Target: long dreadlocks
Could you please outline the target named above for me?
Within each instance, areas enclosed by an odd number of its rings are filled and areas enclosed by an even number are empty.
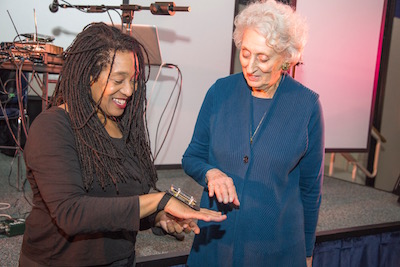
[[[115,55],[117,51],[132,51],[138,59],[138,65],[134,68],[139,71],[139,75],[135,75],[135,80],[137,87],[122,116],[116,119],[123,136],[126,147],[130,156],[138,159],[141,177],[132,177],[155,188],[157,175],[154,164],[154,160],[150,149],[148,132],[145,115],[146,101],[146,85],[147,79],[145,70],[144,57],[147,53],[141,44],[134,38],[123,33],[118,29],[102,23],[93,23],[86,26],[64,53],[64,64],[53,96],[53,100],[50,106],[66,104],[69,112],[74,133],[81,166],[83,173],[83,180],[86,190],[90,190],[96,173],[99,184],[104,188],[110,184],[114,184],[117,190],[119,182],[124,182],[132,176],[122,165],[123,155],[113,144],[103,125],[96,113],[99,108],[99,103],[95,103],[91,95],[91,82],[96,81],[103,69],[110,65],[110,74],[112,69]]]

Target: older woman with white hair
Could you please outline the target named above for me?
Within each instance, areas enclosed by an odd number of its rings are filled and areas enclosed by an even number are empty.
[[[191,142],[183,156],[182,163],[184,171],[204,187],[201,206],[227,213],[229,218],[221,223],[198,222],[202,232],[196,236],[188,261],[188,266],[311,266],[321,195],[324,155],[324,128],[322,111],[318,95],[292,78],[287,72],[300,60],[306,40],[307,27],[304,19],[289,6],[272,0],[250,3],[235,19],[234,41],[239,50],[242,72],[217,80],[208,91],[198,116]]]

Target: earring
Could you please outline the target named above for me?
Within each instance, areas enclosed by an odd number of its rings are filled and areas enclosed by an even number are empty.
[[[282,67],[281,67],[283,71],[288,71],[290,66],[290,63],[288,62],[284,62],[286,63],[283,63]]]

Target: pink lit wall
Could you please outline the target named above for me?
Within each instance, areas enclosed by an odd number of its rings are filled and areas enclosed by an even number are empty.
[[[296,68],[295,78],[311,89],[319,93],[324,110],[326,133],[326,150],[345,151],[359,151],[366,150],[370,131],[373,97],[376,80],[376,71],[379,67],[380,43],[380,37],[384,0],[337,0],[333,1],[297,0],[297,11],[307,17],[309,28],[309,40],[305,49],[303,60],[304,64]]]

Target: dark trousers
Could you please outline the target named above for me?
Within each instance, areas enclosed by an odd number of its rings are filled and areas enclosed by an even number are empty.
[[[103,265],[97,267],[135,267],[136,263],[135,254],[132,254],[129,258],[121,260],[116,261],[109,265]],[[19,267],[50,267],[48,266],[39,264],[33,261],[27,257],[21,252],[20,254],[19,263]]]

